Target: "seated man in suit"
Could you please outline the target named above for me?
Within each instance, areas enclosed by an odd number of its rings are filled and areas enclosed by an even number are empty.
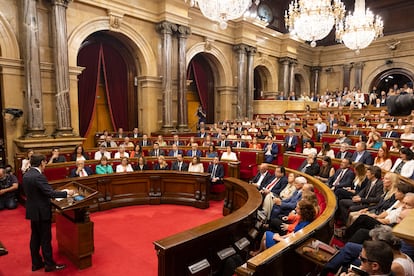
[[[365,142],[359,142],[357,143],[356,144],[356,150],[353,154],[352,158],[351,159],[352,162],[360,162],[367,165],[373,165],[374,161],[373,157],[370,152],[366,151],[366,149],[367,147]]]
[[[179,147],[175,144],[172,144],[172,150],[169,151],[168,156],[170,156],[177,157],[179,153],[180,154],[182,155],[183,153],[183,151],[177,148]]]
[[[188,167],[189,167],[188,163],[184,162],[182,154],[181,153],[176,155],[176,161],[174,161],[171,167],[171,170],[180,171],[188,171]]]
[[[338,204],[337,215],[341,220],[342,222],[346,223],[348,220],[348,216],[349,212],[357,211],[370,206],[372,204],[377,204],[381,200],[381,196],[383,193],[383,182],[379,179],[381,179],[381,169],[376,166],[371,166],[367,169],[366,176],[369,181],[367,185],[356,195],[351,198],[353,199],[341,199]]]
[[[386,132],[383,132],[382,135],[383,138],[399,138],[399,133],[393,130],[394,128],[394,126],[390,123],[386,125]]]
[[[340,151],[337,152],[335,156],[335,158],[340,159],[349,158],[349,160],[352,156],[352,153],[348,151],[348,149],[349,145],[346,143],[342,143],[340,147]]]
[[[295,133],[291,130],[288,131],[288,136],[285,137],[284,141],[285,151],[295,151],[298,143],[298,137],[293,134]]]
[[[202,127],[201,129],[200,127],[200,131],[197,133],[197,137],[204,138],[206,138],[204,137],[208,134],[207,133],[204,127]]]
[[[119,128],[117,134],[114,136],[117,138],[124,138],[125,136],[125,132],[124,134],[123,128]]]
[[[153,147],[153,148],[149,153],[150,156],[155,156],[157,157],[161,155],[165,156],[165,152],[164,150],[159,148],[159,146],[158,142],[154,142]]]
[[[76,168],[72,169],[71,173],[70,173],[69,177],[83,177],[87,176],[92,175],[94,174],[91,168],[87,166],[86,168],[85,165],[85,161],[83,160],[77,160],[76,163]]]
[[[212,185],[218,184],[222,184],[223,183],[224,173],[224,169],[223,165],[219,163],[219,158],[214,156],[213,163],[208,166],[208,170],[207,171],[210,175],[210,181]]]
[[[341,160],[340,167],[335,173],[328,181],[327,183],[329,187],[333,190],[346,187],[351,187],[353,181],[355,177],[355,175],[351,168],[351,160],[347,158],[345,158]]]
[[[233,145],[231,146],[234,148],[246,148],[247,146],[246,142],[239,140],[238,141],[234,141]]]
[[[142,147],[149,146],[153,145],[152,144],[152,143],[148,138],[147,134],[143,134],[142,139],[139,143]]]
[[[192,146],[191,150],[187,151],[187,156],[194,157],[194,156],[201,157],[202,153],[199,149],[198,151],[198,144],[196,143],[192,143],[191,148]]]
[[[59,163],[66,162],[66,158],[64,156],[60,155],[59,154],[59,148],[55,147],[53,148],[52,149],[52,155],[48,163],[48,164],[55,163]]]
[[[304,160],[297,170],[312,176],[318,175],[320,170],[320,167],[317,161],[316,155],[312,154],[309,154],[306,160]]]
[[[347,138],[347,133],[345,131],[341,130],[339,132],[339,138],[334,141],[335,144],[341,144],[345,143],[349,145],[352,145],[352,141],[348,136]]]
[[[275,160],[276,160],[278,152],[278,146],[275,141],[270,139],[271,138],[267,138],[267,142],[268,141],[265,145],[263,149],[264,151],[264,159],[266,163],[271,163]]]
[[[220,136],[220,140],[217,142],[217,146],[220,147],[228,147],[226,146],[230,145],[230,141],[227,141],[226,138],[225,134],[221,134]]]
[[[178,146],[184,145],[184,144],[183,142],[179,140],[179,136],[176,134],[174,134],[173,137],[173,142],[172,140],[171,145],[175,145],[174,144]]]
[[[330,131],[330,134],[334,135],[338,135],[340,132],[340,131],[338,123],[334,123],[333,122],[332,127]]]
[[[262,187],[266,187],[273,179],[274,177],[268,170],[268,165],[267,163],[263,163],[259,166],[259,170],[257,174],[249,183],[250,183],[256,186],[259,191],[260,189],[261,191]]]
[[[141,133],[140,135],[139,130],[136,126],[133,130],[133,131],[130,136],[132,138],[137,138],[141,137]]]
[[[262,205],[262,209],[268,220],[269,218],[270,220],[270,216],[272,208],[274,203],[273,202],[274,198],[279,197],[280,194],[282,190],[286,187],[288,183],[288,179],[285,175],[286,172],[284,167],[282,166],[278,166],[275,170],[275,177],[268,185],[264,186],[263,187],[260,191],[262,195],[264,198]]]

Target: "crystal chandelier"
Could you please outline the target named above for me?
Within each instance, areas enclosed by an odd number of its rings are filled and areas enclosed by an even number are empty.
[[[364,49],[375,39],[383,35],[383,21],[377,14],[376,18],[373,13],[369,9],[365,10],[365,0],[356,0],[354,13],[347,15],[343,23],[339,24],[339,28],[336,29],[336,36],[337,40],[342,41],[348,49],[355,50],[358,55],[360,50],[360,49]]]
[[[185,0],[185,2],[189,1],[191,6],[198,6],[200,9],[203,15],[209,19],[218,23],[221,29],[227,29],[227,21],[239,18],[245,13],[252,4],[252,0]],[[255,0],[256,6],[259,2],[259,0]]]
[[[343,3],[339,0],[334,0],[332,5],[332,0],[294,0],[289,5],[289,9],[285,11],[285,22],[286,26],[291,33],[306,41],[311,41],[310,45],[315,48],[316,44],[316,41],[322,39],[328,35],[335,24],[339,24],[343,18],[345,13],[345,8]]]

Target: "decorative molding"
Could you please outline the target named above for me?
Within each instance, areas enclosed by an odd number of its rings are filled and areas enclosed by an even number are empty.
[[[109,17],[109,25],[111,30],[115,30],[113,29],[119,30],[121,26],[124,15],[124,14],[112,11],[113,10],[107,10],[107,13]]]

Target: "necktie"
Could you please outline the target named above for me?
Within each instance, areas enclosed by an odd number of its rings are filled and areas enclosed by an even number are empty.
[[[400,174],[403,166],[404,166],[405,162],[401,160],[401,161],[395,169],[394,172],[398,174]]]
[[[145,139],[143,142],[143,146],[146,146],[147,145],[147,141]]]
[[[267,185],[266,189],[269,190],[270,190],[278,183],[279,179],[277,178],[275,178],[271,183]]]
[[[213,168],[211,176],[211,178],[214,178],[215,176],[216,171],[217,167],[217,165],[214,165]]]
[[[391,136],[391,132],[388,132],[387,134],[387,138],[390,138]]]
[[[179,162],[178,171],[181,171],[182,166],[182,162]]]
[[[155,157],[156,155],[158,158],[159,155],[158,148],[155,153]]]
[[[345,172],[345,170],[343,169],[340,174],[339,174],[337,178],[333,184],[333,186],[337,186],[342,178]]]
[[[375,183],[371,183],[368,191],[365,197],[366,198],[368,198],[373,187],[374,187]]]
[[[82,169],[79,174],[80,177],[83,177],[85,175]]]

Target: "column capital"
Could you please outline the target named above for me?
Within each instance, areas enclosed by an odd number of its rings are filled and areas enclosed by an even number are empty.
[[[297,60],[289,57],[282,57],[278,58],[279,63],[281,63],[287,65],[291,63],[293,63],[297,64]]]
[[[171,22],[167,21],[165,21],[158,23],[156,26],[156,30],[160,33],[168,34],[172,34],[172,33],[177,31],[178,28],[177,25]]]
[[[255,55],[257,52],[257,48],[255,47],[248,47],[247,52],[251,55]]]
[[[191,36],[191,28],[187,26],[181,25],[177,25],[177,31],[178,37],[183,38],[187,38],[190,34]]]
[[[358,69],[362,69],[365,65],[365,63],[363,62],[358,62],[354,64],[355,68]]]
[[[238,44],[233,46],[233,50],[237,52],[247,52],[249,48],[249,46],[245,44]]]
[[[343,67],[344,70],[350,71],[352,69],[353,65],[354,64],[344,64]]]
[[[310,69],[311,72],[316,72],[317,70],[319,73],[322,69],[322,67],[320,66],[311,66]]]
[[[68,7],[69,3],[73,1],[74,0],[50,0],[51,4],[53,5],[57,5],[62,6],[66,8]]]

